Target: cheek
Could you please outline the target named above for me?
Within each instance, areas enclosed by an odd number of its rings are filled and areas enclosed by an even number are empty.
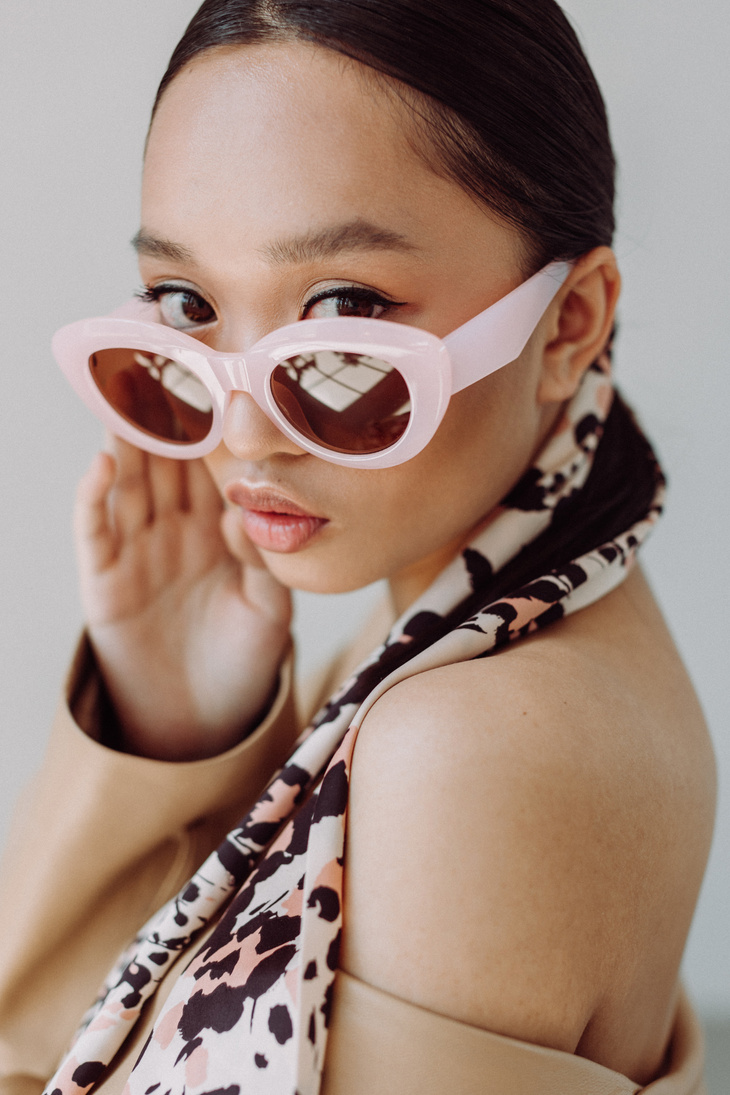
[[[267,565],[287,584],[321,592],[353,589],[384,578],[390,578],[432,558],[443,564],[467,542],[472,531],[498,503],[522,471],[529,456],[529,446],[507,446],[511,431],[495,416],[487,423],[467,398],[464,408],[455,407],[430,445],[417,458],[395,468],[338,476],[332,491],[333,522],[324,535],[298,556],[267,558]]]
[[[540,427],[540,418],[536,403],[531,400],[519,368],[508,368],[459,393],[453,397],[437,435],[422,455],[431,475],[446,489],[452,489],[471,507],[482,508],[482,515],[499,502],[527,467],[533,454]]]
[[[479,523],[501,500],[527,467],[535,448],[537,421],[520,378],[494,376],[454,396],[438,432],[426,449],[411,461],[389,469],[359,472],[300,456],[282,474],[282,488],[298,486],[308,500],[316,498],[331,522],[305,549],[291,554],[263,553],[267,567],[286,586],[330,594],[354,589],[394,575],[432,556],[443,559],[450,550],[456,553]],[[231,457],[223,446],[205,458],[205,463],[219,490],[232,475]]]

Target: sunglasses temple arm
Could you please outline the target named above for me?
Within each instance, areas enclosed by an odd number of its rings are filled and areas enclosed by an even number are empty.
[[[522,352],[541,318],[571,271],[573,263],[556,262],[547,266],[493,305],[442,339],[448,350],[452,368],[452,393],[458,392],[516,359]]]

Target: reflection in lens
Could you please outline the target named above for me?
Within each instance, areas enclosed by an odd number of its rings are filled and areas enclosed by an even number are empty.
[[[121,348],[99,350],[90,357],[89,364],[92,377],[105,399],[120,415],[137,428],[160,440],[185,444],[199,442],[209,434],[213,420],[211,397],[205,385],[182,364],[172,359],[146,351]]]
[[[387,361],[349,352],[321,350],[301,354],[285,360],[276,367],[271,377],[271,390],[277,405],[293,427],[310,440],[332,450],[349,454],[380,452],[392,446],[404,433],[410,417],[410,395],[402,375]]]

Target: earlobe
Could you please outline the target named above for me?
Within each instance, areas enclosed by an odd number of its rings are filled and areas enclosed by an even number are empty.
[[[542,404],[566,401],[573,395],[585,371],[600,354],[608,340],[613,326],[616,305],[620,291],[621,281],[614,254],[610,248],[603,246],[594,249],[579,259],[547,314],[545,321],[542,369],[537,400]]]

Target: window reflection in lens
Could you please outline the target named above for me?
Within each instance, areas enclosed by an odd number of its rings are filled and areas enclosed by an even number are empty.
[[[213,423],[212,403],[209,392],[201,381],[179,362],[147,351],[122,348],[99,350],[89,360],[91,374],[98,388],[114,409],[134,426],[159,439],[182,444],[199,442],[207,436]]]
[[[410,417],[410,399],[408,389],[401,374],[389,362],[351,352],[322,350],[292,357],[278,365],[271,376],[271,390],[277,405],[292,426],[310,440],[335,451],[353,454],[379,452],[392,446],[404,433]]]

